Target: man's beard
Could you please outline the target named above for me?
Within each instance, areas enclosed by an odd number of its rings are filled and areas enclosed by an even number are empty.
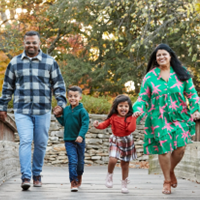
[[[25,50],[26,55],[31,56],[37,55],[35,54],[37,53],[35,49],[34,50],[34,51]],[[39,51],[38,50],[38,52],[39,52]]]

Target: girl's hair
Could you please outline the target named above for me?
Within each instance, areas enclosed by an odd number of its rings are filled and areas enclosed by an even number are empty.
[[[160,44],[159,44],[152,53],[149,60],[146,73],[147,73],[152,69],[159,66],[156,60],[156,55],[158,50],[165,50],[169,53],[171,57],[170,64],[178,77],[181,81],[185,81],[192,77],[191,76],[188,70],[182,66],[181,62],[180,62],[175,53],[167,44],[162,44],[164,43]]]
[[[107,119],[109,118],[114,114],[118,114],[117,108],[119,103],[127,101],[129,105],[129,110],[125,117],[125,122],[126,120],[126,118],[130,116],[132,116],[133,112],[132,107],[132,103],[129,97],[125,95],[121,95],[123,94],[119,95],[118,95],[113,102],[112,106],[109,113],[107,117]]]

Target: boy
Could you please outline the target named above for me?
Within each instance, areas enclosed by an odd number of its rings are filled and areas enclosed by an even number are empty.
[[[74,192],[78,191],[78,187],[81,185],[82,179],[82,175],[84,171],[84,163],[85,141],[85,134],[87,133],[89,125],[89,116],[86,110],[83,106],[83,104],[79,102],[82,98],[82,89],[77,86],[73,86],[68,89],[67,94],[70,105],[66,107],[63,111],[63,114],[64,115],[60,116],[56,114],[60,112],[59,110],[60,108],[55,107],[54,112],[54,113],[57,118],[57,119],[62,126],[64,126],[64,137],[65,145],[69,162],[68,164],[69,166],[69,176],[71,184],[71,191]]]

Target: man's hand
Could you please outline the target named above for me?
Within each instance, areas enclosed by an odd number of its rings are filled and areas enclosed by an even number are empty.
[[[5,122],[7,116],[7,112],[5,111],[0,111],[0,120],[4,122]]]
[[[61,117],[63,113],[63,108],[57,105],[58,106],[55,106],[53,110],[53,114],[57,117]]]
[[[78,136],[75,141],[76,142],[81,143],[83,140],[84,139],[80,136]]]

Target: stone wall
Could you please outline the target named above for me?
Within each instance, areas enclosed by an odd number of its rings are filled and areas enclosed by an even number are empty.
[[[102,130],[95,129],[92,125],[93,121],[96,120],[103,121],[106,117],[106,115],[104,115],[90,114],[90,120],[89,129],[86,135],[86,140],[85,163],[88,164],[107,164],[108,162],[109,137],[112,133],[110,128],[109,128]],[[61,165],[66,164],[68,163],[68,159],[66,155],[66,152],[63,140],[63,136],[64,128],[57,122],[56,118],[52,115],[51,120],[51,124],[49,133],[49,137],[47,149],[45,158],[44,163],[47,165]],[[136,130],[133,134],[138,157],[137,161],[145,161],[149,158],[147,157],[149,156],[143,155],[143,131],[144,125],[138,125]],[[19,138],[17,136],[15,141],[19,142]]]
[[[111,128],[107,128],[103,130],[99,130],[94,128],[92,124],[94,120],[103,121],[107,115],[90,114],[90,120],[89,129],[86,135],[86,140],[85,163],[88,164],[99,164],[103,165],[108,163],[109,138],[112,133]],[[61,126],[53,115],[51,117],[51,124],[49,132],[49,138],[44,163],[47,165],[63,165],[68,163],[68,159],[66,155],[66,152],[63,140],[64,127]],[[148,156],[143,154],[143,136],[144,124],[142,125],[137,125],[137,130],[133,134],[138,157],[137,161],[144,161],[148,160]],[[19,138],[16,133],[16,142],[19,142]]]

